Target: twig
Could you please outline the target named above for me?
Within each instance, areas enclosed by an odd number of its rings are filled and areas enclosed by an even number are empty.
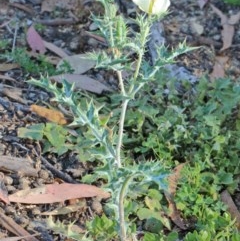
[[[44,157],[40,156],[40,158],[45,167],[52,172],[52,173],[66,182],[71,183],[79,183],[73,179],[66,173],[64,173],[58,170],[45,159]]]
[[[16,3],[9,3],[10,6],[17,8],[30,14],[33,15],[33,9],[31,9],[31,8],[26,6],[22,4]]]
[[[85,34],[90,37],[95,39],[105,46],[109,46],[107,45],[107,41],[102,37],[87,31],[83,30],[84,34]]]
[[[15,29],[14,34],[12,48],[12,52],[14,52],[15,48],[17,35],[18,29],[18,23],[15,24]]]
[[[78,22],[75,19],[71,18],[64,19],[62,18],[55,18],[57,19],[43,20],[39,20],[36,22],[44,25],[52,26],[63,25],[68,25],[75,24]]]

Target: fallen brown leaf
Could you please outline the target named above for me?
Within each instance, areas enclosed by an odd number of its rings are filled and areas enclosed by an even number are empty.
[[[92,68],[96,65],[96,61],[95,61],[91,59],[85,54],[77,54],[79,55],[66,56],[59,62],[57,67],[59,68],[65,61],[70,65],[73,70],[73,74],[82,74],[86,72]]]
[[[46,51],[46,49],[44,45],[43,41],[41,37],[38,33],[34,28],[35,27],[31,26],[30,27],[27,31],[27,41],[33,52],[39,51],[40,54],[44,54]]]
[[[65,183],[61,184],[51,184],[36,188],[19,191],[9,196],[9,202],[15,202],[33,204],[39,204],[48,203],[63,202],[66,200],[77,198],[84,198],[93,197],[97,196],[101,198],[109,198],[110,194],[97,187],[92,185],[82,184],[72,184]]]
[[[182,168],[187,164],[185,163],[181,163],[183,164],[180,164],[176,167],[175,168],[173,173],[168,177],[169,183],[168,191],[165,191],[165,196],[169,204],[168,209],[169,207],[169,216],[174,223],[183,230],[184,230],[187,228],[182,220],[180,213],[177,209],[176,205],[174,201],[174,196],[176,192],[177,184],[178,181],[181,176],[181,172]]]
[[[44,46],[48,49],[56,54],[60,57],[63,58],[68,56],[62,49],[51,43],[43,40]]]
[[[221,20],[221,24],[223,28],[221,32],[222,37],[223,45],[220,51],[222,51],[228,48],[232,45],[232,42],[235,30],[234,29],[234,25],[237,24],[240,19],[240,12],[239,12],[235,15],[233,15],[229,18],[221,11],[212,4],[210,4],[211,7],[214,12],[219,16]]]
[[[225,74],[225,65],[227,62],[229,58],[226,56],[217,56],[215,57],[215,61],[214,65],[213,70],[210,74],[211,81],[212,80],[220,78],[224,78]]]
[[[222,51],[229,48],[230,47],[231,47],[234,34],[235,30],[234,31],[234,26],[228,24],[224,24],[223,26],[223,30],[221,32],[223,44],[222,48],[219,50]]]
[[[34,112],[40,116],[45,118],[50,121],[58,124],[63,125],[67,124],[67,121],[64,116],[60,111],[54,110],[49,109],[41,106],[35,105],[31,105],[30,108],[31,111]]]
[[[228,24],[230,24],[234,25],[238,23],[240,19],[240,12],[237,13],[237,14],[230,16],[229,21],[228,19]]]
[[[209,0],[198,0],[198,4],[201,9],[203,9],[203,8],[207,3]]]
[[[238,209],[233,201],[231,196],[227,190],[224,190],[220,195],[222,202],[226,205],[228,210],[231,215],[232,219],[236,219],[236,224],[239,230],[240,228],[240,214],[238,210]]]
[[[101,94],[103,91],[112,92],[112,89],[111,89],[105,85],[96,80],[85,75],[69,74],[62,74],[64,75],[60,75],[52,76],[49,78],[60,83],[64,80],[72,84],[74,83],[75,87],[84,90],[92,92],[97,94]]]
[[[186,164],[187,163],[182,163],[175,167],[173,173],[168,177],[169,183],[168,192],[173,196],[174,196],[176,192],[177,184],[178,181],[181,176],[181,171]]]

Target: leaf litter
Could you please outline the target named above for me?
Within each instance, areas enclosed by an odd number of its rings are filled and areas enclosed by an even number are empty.
[[[8,197],[10,202],[16,202],[28,204],[42,204],[59,202],[63,202],[70,199],[95,197],[97,196],[105,199],[110,197],[110,194],[97,187],[92,185],[82,184],[75,184],[64,183],[60,184],[51,184],[36,188],[32,189],[22,190],[17,192],[13,194]]]
[[[212,4],[210,4],[211,7],[214,12],[215,13],[219,16],[221,20],[221,24],[223,28],[221,32],[222,37],[223,45],[220,51],[222,51],[228,49],[230,46],[231,48],[233,37],[235,32],[234,27],[235,24],[239,24],[238,23],[240,19],[240,12],[239,12],[236,14],[229,17],[231,18],[229,18],[221,11]]]
[[[51,51],[60,57],[54,64],[59,64],[60,58],[64,58],[68,56],[63,49],[59,48],[60,47],[55,48],[56,46],[49,42],[45,42],[40,35],[37,38],[34,32],[31,29],[30,34],[28,41],[30,46],[34,52],[38,52],[42,54],[46,54],[46,49]],[[57,1],[43,0],[41,6],[43,11],[50,12],[54,10],[56,5],[57,7],[64,8],[71,10],[76,5],[71,5],[70,1],[58,1],[60,4],[56,3]],[[174,179],[174,173],[173,175],[173,179],[171,183],[170,189],[170,193],[174,196],[176,190],[175,188],[177,183],[177,179],[179,178],[178,174],[181,171],[176,170],[176,174]],[[232,41],[232,37],[235,32],[230,32],[229,36],[223,42],[222,50],[226,50],[231,47]],[[83,84],[79,84],[79,88],[85,90],[91,91],[95,93],[102,93],[104,87],[99,87],[93,88],[85,87],[84,82]],[[180,214],[176,214],[174,210],[174,200],[170,200],[169,205],[169,209],[174,211],[172,217],[170,216],[173,220],[177,218],[181,221]],[[237,13],[232,19],[231,16],[228,20],[228,24],[236,25],[239,18]],[[77,76],[63,76],[70,80],[74,78],[73,84],[74,82],[77,87],[78,79],[81,75],[80,76],[78,72]],[[12,168],[11,164],[6,168],[13,169],[13,172],[17,172],[16,169]],[[200,30],[199,33],[202,33],[202,29],[198,26],[194,26]],[[205,4],[209,1],[201,0],[202,4]],[[217,70],[221,76],[223,76],[223,73],[219,72],[221,70]],[[181,228],[181,222],[179,226],[176,221],[176,225]],[[33,39],[37,39],[37,42],[34,43]],[[45,48],[45,50],[42,46],[42,40]],[[94,86],[95,82],[89,82]],[[24,164],[23,165],[25,167],[29,167]],[[227,34],[226,31],[223,36]],[[40,36],[41,41],[38,40]],[[6,75],[6,79],[8,78]],[[10,78],[9,76],[9,80],[11,80]],[[22,173],[21,171],[18,173]],[[58,81],[61,82],[61,80]],[[8,70],[3,70],[6,71]]]

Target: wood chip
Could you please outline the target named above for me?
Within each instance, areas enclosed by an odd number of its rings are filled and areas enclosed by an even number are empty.
[[[6,156],[2,155],[1,157],[0,155],[0,169],[1,171],[17,173],[22,176],[30,176],[37,177],[38,175],[38,170],[34,169],[28,160],[23,158],[15,158],[17,157]]]

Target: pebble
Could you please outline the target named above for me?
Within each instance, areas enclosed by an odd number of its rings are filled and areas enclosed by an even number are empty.
[[[89,29],[91,31],[95,31],[99,28],[98,27],[95,23],[91,23],[93,24],[90,24]]]
[[[103,208],[101,202],[97,199],[93,199],[91,206],[91,207],[96,214],[101,214],[103,212]]]
[[[77,36],[75,39],[74,37],[71,41],[69,45],[69,49],[72,51],[74,51],[78,49],[79,47],[79,39]]]
[[[68,168],[66,171],[70,173],[71,173],[71,175],[75,178],[77,178],[82,177],[82,176],[85,171],[85,169],[81,168],[73,169],[75,168]]]
[[[0,155],[4,155],[4,153],[6,149],[6,145],[5,145],[1,143],[0,144]],[[2,137],[0,132],[0,134],[0,140]]]
[[[61,40],[58,39],[53,42],[54,44],[55,45],[61,48],[65,46],[65,43]]]
[[[16,188],[13,186],[7,185],[6,187],[8,191],[9,194],[12,193],[16,191]]]
[[[217,41],[221,39],[221,35],[217,34],[218,35],[214,35],[213,38],[213,39]]]
[[[13,178],[12,178],[9,176],[4,176],[4,183],[7,185],[12,185],[13,183]]]
[[[97,47],[99,43],[96,39],[92,38],[91,37],[88,41],[88,44],[92,46],[93,47]]]
[[[33,210],[32,208],[32,213],[33,215],[37,215],[41,214],[41,212],[39,208],[34,208]]]
[[[29,189],[29,184],[30,184],[29,180],[25,179],[26,178],[21,178],[19,181],[19,186],[18,184],[19,188],[20,189],[24,189],[22,190]]]
[[[44,170],[40,170],[38,174],[39,176],[39,178],[46,180],[49,178],[49,175],[48,171]]]
[[[5,209],[5,213],[6,215],[11,214],[9,215],[14,214],[16,213],[16,209],[12,206],[6,206]]]

